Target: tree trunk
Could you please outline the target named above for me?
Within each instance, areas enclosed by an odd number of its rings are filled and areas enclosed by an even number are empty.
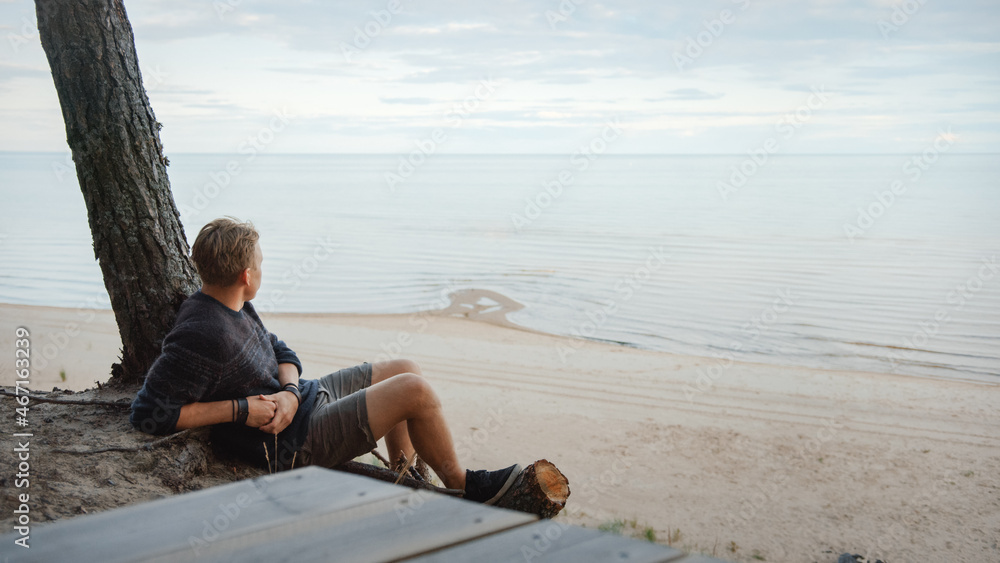
[[[86,205],[96,258],[99,262],[123,343],[121,363],[112,365],[112,382],[137,384],[160,351],[162,339],[172,326],[180,303],[198,288],[200,281],[188,257],[189,249],[171,192],[158,131],[162,127],[156,120],[142,84],[131,27],[121,0],[35,0],[40,39],[49,62],[65,122],[67,138]]]
[[[530,465],[521,472],[512,486],[495,505],[499,507],[535,514],[543,518],[553,518],[563,509],[570,494],[568,479],[549,461],[542,459]]]

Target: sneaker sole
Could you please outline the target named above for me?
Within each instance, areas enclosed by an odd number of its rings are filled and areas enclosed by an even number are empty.
[[[514,483],[522,471],[522,466],[516,463],[514,468],[511,472],[506,481],[497,494],[483,503],[486,505],[493,505],[502,498]]]

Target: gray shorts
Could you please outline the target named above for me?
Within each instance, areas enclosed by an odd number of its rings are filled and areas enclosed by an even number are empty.
[[[372,373],[372,364],[365,363],[357,366],[342,369],[319,379],[315,405],[310,420],[306,438],[300,453],[304,465],[316,465],[330,468],[369,452],[376,447],[377,441],[373,436],[369,426],[365,390],[371,385]]]

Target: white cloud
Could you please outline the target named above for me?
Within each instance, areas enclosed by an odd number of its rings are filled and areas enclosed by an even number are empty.
[[[393,151],[442,121],[445,109],[466,97],[479,79],[490,77],[504,85],[462,125],[466,139],[442,150],[477,152],[561,152],[568,131],[585,132],[603,116],[622,115],[639,134],[619,146],[642,152],[740,152],[773,122],[798,105],[804,91],[821,84],[838,96],[812,119],[796,150],[895,152],[900,141],[951,123],[956,131],[971,131],[954,150],[1000,151],[1000,27],[996,26],[1000,8],[995,2],[927,2],[886,38],[878,22],[890,21],[899,2],[853,0],[749,2],[744,0],[583,2],[555,23],[547,13],[560,11],[558,0],[514,0],[490,3],[400,0],[401,9],[393,11],[388,0],[318,2],[245,0],[225,3],[196,0],[127,0],[140,60],[169,151],[221,150],[273,109],[284,107],[303,117],[287,132],[281,151]],[[0,149],[64,150],[63,134],[51,126],[31,128],[19,110],[60,114],[38,38],[17,52],[0,44],[0,122]],[[21,28],[25,17],[34,18],[32,1],[0,2],[0,27]],[[684,52],[694,40],[698,54],[680,71],[673,54]],[[150,87],[153,73],[162,78]]]

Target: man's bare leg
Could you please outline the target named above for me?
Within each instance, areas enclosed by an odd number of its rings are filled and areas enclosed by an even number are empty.
[[[458,463],[450,431],[444,418],[440,401],[428,382],[410,369],[417,366],[411,362],[406,365],[396,364],[391,367],[386,365],[404,360],[373,365],[373,382],[366,392],[366,403],[370,428],[376,439],[386,436],[388,447],[408,452],[416,451],[420,456],[437,474],[448,488],[465,489],[465,471]],[[403,368],[409,370],[402,373],[388,374]],[[392,444],[388,443],[392,432]],[[390,450],[390,457],[396,455]]]
[[[395,463],[402,452],[408,460],[412,455],[414,450],[409,436],[406,421],[397,424],[384,435],[389,461]],[[401,359],[374,363],[372,367],[372,385],[376,384],[398,375],[405,373],[422,374],[418,364],[409,360]]]

